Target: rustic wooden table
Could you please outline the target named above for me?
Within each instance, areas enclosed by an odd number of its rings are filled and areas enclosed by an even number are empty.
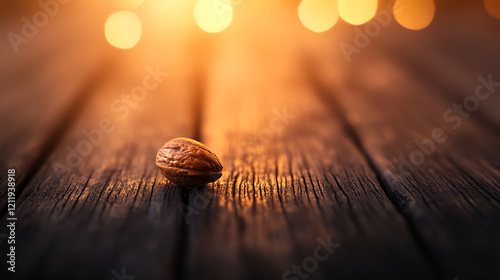
[[[101,27],[111,8],[95,8],[95,4],[70,2],[26,43],[19,44],[17,55],[5,34],[21,31],[22,15],[32,15],[40,7],[20,8],[13,4],[1,25],[0,128],[2,225],[0,237],[6,237],[8,169],[15,169],[16,189],[16,273],[6,271],[7,239],[1,239],[2,279],[410,279],[500,279],[500,84],[500,68],[500,23],[480,9],[452,9],[437,15],[432,25],[421,31],[406,30],[393,21],[346,59],[339,47],[343,42],[354,46],[358,30],[341,21],[330,31],[318,35],[305,29],[296,18],[295,5],[270,4],[267,10],[255,10],[234,20],[232,26],[220,34],[206,34],[194,27],[188,32],[169,33],[176,26],[156,26],[133,50],[121,51],[106,44]],[[221,159],[225,174],[215,183],[188,192],[172,185],[158,171],[154,162],[156,151],[169,139],[182,136],[205,142]],[[235,9],[253,9],[246,1]]]

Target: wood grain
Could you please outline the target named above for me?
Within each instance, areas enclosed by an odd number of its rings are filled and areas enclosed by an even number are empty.
[[[488,15],[481,9],[469,11],[460,10],[449,12],[446,18],[419,32],[411,35],[393,25],[377,39],[380,45],[374,44],[373,48],[381,55],[397,63],[400,68],[416,77],[419,84],[427,85],[439,91],[441,97],[448,98],[454,103],[463,103],[465,98],[476,94],[477,89],[480,94],[492,93],[486,102],[481,102],[480,109],[476,111],[472,117],[487,129],[500,133],[500,113],[498,109],[500,102],[500,95],[497,90],[492,92],[492,86],[486,87],[481,81],[479,77],[499,83],[500,79],[500,71],[498,65],[500,61],[500,54],[496,51],[500,45],[500,21]],[[408,40],[396,40],[402,35]],[[463,21],[464,17],[468,19],[467,22]],[[428,41],[427,38],[436,38]]]
[[[166,59],[139,63],[121,59],[111,75],[92,94],[92,98],[56,148],[18,199],[18,231],[19,277],[43,279],[112,279],[114,269],[121,275],[123,267],[127,274],[143,279],[156,279],[173,278],[176,273],[177,255],[181,218],[178,208],[182,201],[181,190],[170,184],[159,174],[154,162],[156,151],[169,139],[180,136],[193,137],[195,127],[194,110],[197,82],[196,56],[189,64],[184,56],[172,52],[172,57],[181,56],[186,65],[177,66],[174,71],[168,71]],[[145,75],[151,77],[146,81],[152,88],[141,101],[124,101],[123,96],[130,97],[137,86],[144,85]],[[96,144],[92,144],[89,152],[82,155],[80,164],[68,157],[89,142],[86,134],[91,134]],[[155,80],[148,67],[163,73],[170,72],[168,77],[162,76]],[[71,170],[55,171],[54,163],[62,164]],[[103,137],[95,136],[98,129]],[[118,101],[120,109],[114,105]]]
[[[1,170],[16,169],[17,192],[18,196],[63,135],[89,96],[88,91],[93,91],[95,86],[104,78],[109,63],[113,58],[102,45],[100,40],[89,41],[89,35],[96,26],[90,22],[86,27],[86,32],[79,32],[81,28],[73,22],[62,25],[55,22],[67,20],[67,13],[62,11],[59,17],[52,20],[53,24],[41,30],[26,44],[19,45],[19,52],[15,52],[9,40],[2,40],[0,44],[2,64],[0,68],[0,88],[2,99],[0,106],[0,127],[4,128],[0,136]],[[17,16],[0,29],[1,36],[6,38],[9,32],[18,32],[22,25]],[[6,205],[6,188],[1,187],[0,192],[0,208],[3,215]],[[6,187],[7,173],[3,171],[0,175],[0,184]],[[55,40],[55,36],[65,36],[66,41]],[[74,21],[82,16],[73,16]],[[24,15],[20,13],[19,18]]]
[[[242,277],[248,279],[294,279],[298,274],[285,274],[294,264],[302,266],[304,259],[313,257],[313,251],[319,244],[317,238],[329,238],[340,245],[330,257],[307,275],[312,279],[334,278],[339,279],[438,279],[437,275],[418,247],[402,217],[386,196],[366,160],[347,134],[338,118],[315,95],[301,70],[296,48],[281,48],[280,53],[272,52],[266,44],[260,45],[231,33],[231,39],[217,46],[207,81],[202,139],[221,159],[225,167],[222,179],[207,188],[193,191],[190,196],[186,217],[188,252],[184,269],[188,279],[233,279]],[[276,117],[285,111],[296,116],[283,121]]]
[[[386,59],[373,55],[350,65],[343,76],[344,82],[342,86],[332,83],[327,70],[320,78],[323,89],[321,96],[335,108],[340,109],[355,138],[369,158],[373,168],[382,180],[384,188],[395,205],[404,215],[433,262],[440,270],[442,277],[463,277],[467,279],[482,275],[488,279],[499,274],[498,236],[499,232],[500,170],[498,149],[500,145],[499,138],[472,119],[463,119],[459,126],[457,120],[451,121],[442,114],[452,106],[437,89],[421,84],[415,76],[404,72]],[[434,129],[441,129],[445,139],[430,145]],[[426,145],[426,153],[421,145]]]

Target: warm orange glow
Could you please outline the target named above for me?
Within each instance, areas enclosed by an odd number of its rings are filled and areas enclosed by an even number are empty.
[[[114,0],[114,1],[120,8],[127,9],[134,9],[138,7],[143,4],[144,0]]]
[[[193,23],[193,18],[191,17],[196,1],[190,0],[175,1],[159,0],[148,0],[143,7],[144,14],[150,19],[155,22],[155,24],[164,26],[173,25],[177,28],[182,25],[186,25],[186,23]]]
[[[417,1],[413,0],[397,0],[394,4],[395,7],[398,7],[398,12],[393,14],[396,20],[399,24],[408,29],[414,30],[418,30],[422,29],[426,27],[432,22],[435,12],[435,5],[433,0],[421,0]]]
[[[123,49],[129,49],[135,46],[138,42],[141,37],[142,33],[142,27],[140,19],[134,13],[127,11],[119,11],[109,16],[105,24],[105,35],[108,42],[112,45],[118,48]]]
[[[367,22],[374,17],[376,13],[378,4],[378,0],[338,0],[338,12],[341,18],[345,21],[351,24],[355,25],[359,25]]]
[[[327,30],[334,26],[338,19],[338,15],[337,4],[335,0],[303,0],[300,4],[298,10],[298,14],[301,21],[304,26],[310,30],[316,32],[322,32]]]
[[[233,9],[230,0],[200,0],[196,3],[194,11],[194,15],[196,22],[201,29],[209,33],[214,33],[219,32],[227,28],[230,24],[232,20],[233,16]]]
[[[500,19],[500,1],[498,0],[484,0],[484,4],[487,11],[490,15],[498,19]]]

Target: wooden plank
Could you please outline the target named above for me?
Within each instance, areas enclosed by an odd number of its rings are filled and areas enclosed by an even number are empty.
[[[175,257],[180,232],[181,216],[178,207],[182,200],[180,189],[170,185],[158,172],[154,160],[157,151],[168,139],[181,136],[193,137],[195,133],[195,107],[199,57],[186,55],[192,51],[193,41],[188,41],[161,57],[142,56],[142,60],[136,59],[144,50],[132,52],[130,58],[119,60],[113,73],[94,93],[78,118],[19,198],[16,216],[18,220],[17,234],[18,276],[22,278],[51,279],[110,279],[122,274],[122,267],[127,275],[132,275],[142,279],[157,279],[174,278],[178,261]],[[139,87],[148,88],[145,95]],[[174,70],[168,69],[169,65],[176,65]]]
[[[2,102],[0,106],[0,125],[3,129],[0,139],[0,166],[1,170],[16,169],[17,192],[19,196],[27,182],[34,174],[56,144],[88,96],[87,91],[91,91],[100,78],[106,74],[107,67],[102,60],[106,56],[112,59],[100,43],[89,39],[89,33],[78,32],[79,28],[74,26],[72,22],[62,25],[54,23],[39,31],[28,43],[19,47],[19,52],[15,53],[9,40],[2,40],[0,45],[2,62],[0,66],[0,90],[2,94]],[[16,17],[14,22],[7,22],[1,31],[2,38],[7,38],[7,34],[21,29],[20,20]],[[6,205],[6,188],[0,188],[0,196],[2,215]],[[7,171],[0,173],[0,184],[6,187]],[[51,21],[64,20],[67,15],[61,11],[60,18],[55,18]],[[85,28],[89,32],[95,28],[95,24],[89,23]],[[54,33],[67,39],[63,41],[54,38]]]
[[[496,82],[500,81],[500,72],[498,68],[500,61],[500,55],[497,50],[500,45],[500,22],[485,13],[483,6],[472,10],[457,10],[441,16],[431,27],[413,33],[392,27],[379,38],[380,45],[373,45],[377,52],[382,53],[399,64],[401,68],[419,78],[419,83],[427,84],[431,87],[438,89],[443,96],[450,99],[454,102],[462,103],[466,97],[475,94],[477,87],[481,86],[479,91],[484,94],[492,90],[484,86],[479,77],[488,80],[491,74],[491,80]],[[487,102],[483,102],[480,109],[472,116],[491,128],[500,132],[500,113],[498,109],[500,98],[500,94],[491,94]],[[419,51],[407,51],[417,45]],[[469,19],[467,23],[462,21],[463,17]],[[405,40],[395,39],[405,37]]]
[[[187,279],[235,279],[244,276],[251,279],[300,279],[296,272],[286,273],[294,264],[300,266],[314,258],[314,249],[321,245],[318,239],[339,243],[328,258],[306,272],[308,279],[439,279],[416,243],[401,216],[384,193],[368,163],[344,130],[342,124],[314,94],[312,86],[305,81],[300,66],[298,48],[282,47],[277,53],[269,43],[255,44],[266,40],[256,40],[240,29],[234,28],[216,48],[208,75],[202,127],[202,139],[221,159],[224,166],[224,174],[218,182],[191,192],[185,214],[187,243],[184,272]],[[296,38],[276,27],[289,45],[294,45]],[[278,116],[286,113],[296,117],[287,119]],[[270,37],[279,36],[271,32],[262,36]]]
[[[439,267],[443,277],[496,279],[500,274],[498,266],[500,259],[498,237],[500,233],[500,191],[499,138],[474,120],[454,116],[453,121],[442,116],[454,104],[442,100],[440,91],[419,83],[417,79],[375,52],[352,63],[338,79],[330,74],[336,70],[333,64],[322,63],[323,70],[319,70],[322,96],[333,108],[342,109],[347,124],[351,127],[354,136],[368,156],[372,165],[383,180],[384,188],[393,202],[405,216],[434,263]],[[441,138],[432,133],[443,133]],[[339,79],[344,82],[339,86]]]

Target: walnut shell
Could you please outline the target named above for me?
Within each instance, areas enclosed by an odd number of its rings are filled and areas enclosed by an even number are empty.
[[[187,138],[174,138],[163,145],[159,150],[156,157],[156,164],[163,175],[174,184],[183,187],[191,187],[200,186],[218,180],[222,175],[222,165],[216,155],[210,151],[208,147],[197,141]]]

